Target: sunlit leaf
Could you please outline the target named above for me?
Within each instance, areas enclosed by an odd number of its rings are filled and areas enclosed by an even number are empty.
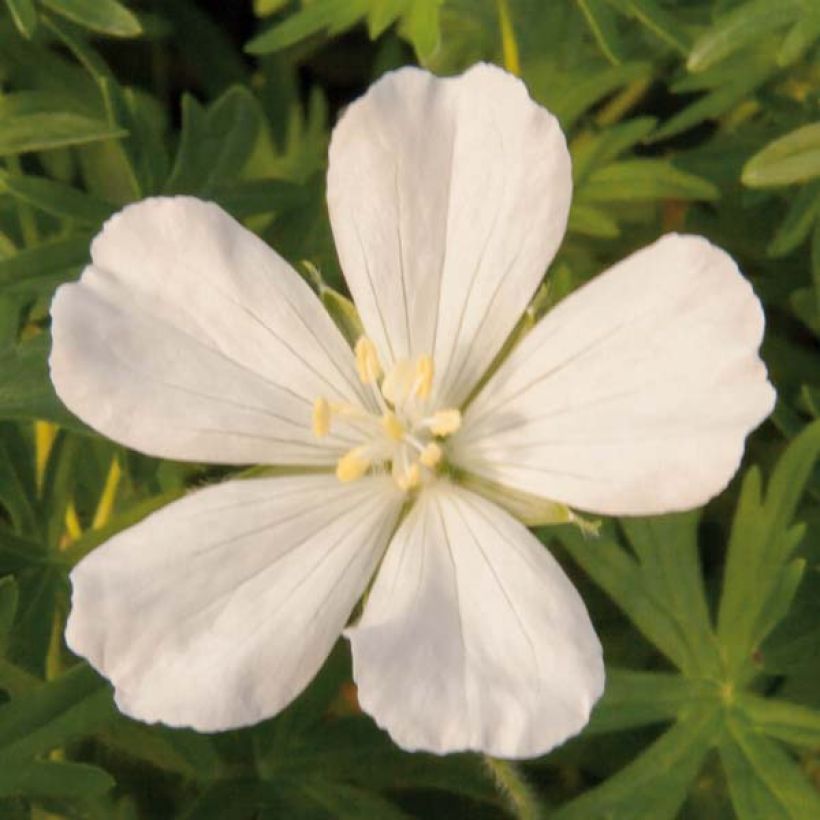
[[[751,187],[765,187],[803,182],[820,176],[820,121],[797,129],[775,140],[752,157],[744,166],[742,179],[745,184]]]
[[[803,4],[798,0],[780,0],[774,3],[769,0],[750,0],[733,9],[720,19],[697,40],[692,49],[687,64],[690,71],[702,71],[751,43],[767,35],[774,29],[793,23],[802,14]]]
[[[136,16],[127,8],[116,0],[40,0],[44,5],[55,12],[84,27],[101,33],[119,37],[135,37],[142,33],[142,28]]]
[[[21,34],[27,38],[31,38],[36,30],[38,22],[37,12],[33,0],[5,0],[7,6],[10,14],[14,22]]]

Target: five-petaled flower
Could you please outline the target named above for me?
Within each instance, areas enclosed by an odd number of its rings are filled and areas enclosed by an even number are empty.
[[[195,492],[110,539],[75,568],[67,643],[113,682],[120,710],[139,719],[211,731],[243,726],[274,715],[303,691],[344,629],[362,707],[404,748],[445,752],[469,748],[508,758],[539,755],[582,729],[605,683],[601,649],[580,597],[548,551],[502,506],[506,497],[608,515],[646,515],[695,507],[721,491],[738,467],[746,434],[770,412],[775,397],[757,353],[764,325],[760,304],[728,255],[701,238],[668,234],[562,300],[494,367],[563,237],[571,196],[570,157],[556,119],[530,99],[521,82],[497,68],[479,64],[460,77],[441,79],[411,67],[386,75],[346,111],[332,135],[328,179],[329,212],[342,268],[365,330],[353,351],[311,289],[275,252],[214,205],[186,197],[149,199],[126,208],[104,225],[80,281],[60,288],[53,305],[52,378],[65,404],[101,434],[157,457],[237,465],[259,463],[293,468],[282,475],[230,481]],[[362,615],[345,630],[355,606],[367,591]]]

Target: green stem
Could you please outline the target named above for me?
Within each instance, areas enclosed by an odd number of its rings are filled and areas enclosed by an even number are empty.
[[[539,820],[542,816],[542,811],[535,793],[516,766],[510,762],[485,755],[484,760],[485,766],[492,777],[498,790],[505,799],[513,816],[521,820]]]

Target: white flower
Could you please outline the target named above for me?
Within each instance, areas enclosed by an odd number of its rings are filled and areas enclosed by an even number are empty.
[[[520,317],[562,239],[571,197],[570,159],[556,119],[529,99],[522,83],[493,66],[478,65],[460,77],[443,80],[411,67],[387,75],[347,111],[332,135],[327,197],[339,258],[366,332],[353,353],[313,293],[276,253],[214,205],[185,197],[148,199],[112,217],[92,245],[92,259],[78,283],[61,287],[53,304],[52,378],[66,405],[103,435],[153,456],[228,464],[262,463],[300,467],[293,475],[232,481],[193,493],[111,539],[74,569],[68,644],[114,683],[119,709],[136,718],[212,731],[252,724],[281,710],[305,687],[321,665],[375,574],[361,618],[347,630],[361,705],[403,748],[442,752],[471,748],[504,757],[538,756],[583,728],[604,684],[601,649],[581,599],[552,557],[523,525],[470,486],[504,487],[588,511],[619,516],[659,513],[699,506],[722,489],[738,467],[746,434],[770,412],[775,397],[757,353],[764,325],[760,304],[728,255],[701,238],[670,235],[641,250],[561,302],[527,335],[473,398],[472,394]]]

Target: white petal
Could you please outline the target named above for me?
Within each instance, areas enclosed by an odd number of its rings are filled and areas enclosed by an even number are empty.
[[[345,632],[352,645],[354,673],[361,705],[404,749],[442,753],[471,749],[502,757],[532,757],[542,754],[581,730],[603,688],[604,674],[600,647],[581,598],[554,559],[528,530],[495,505],[463,489],[441,482],[425,491],[393,538],[359,624]]]
[[[318,397],[359,402],[360,391],[351,351],[315,296],[284,260],[217,206],[188,197],[150,199],[130,206],[108,221],[91,246],[92,263],[77,283],[60,287],[52,306],[53,327],[52,378],[59,396],[73,412],[104,435],[143,452],[162,457],[228,463],[330,464],[353,442],[337,435],[318,442],[311,432],[312,403]]]
[[[425,353],[434,355],[438,400],[447,405],[460,405],[488,366],[525,308],[563,237],[571,196],[570,158],[557,120],[530,99],[522,82],[498,68],[481,63],[459,77],[443,79],[410,67],[386,75],[360,100],[351,105],[333,132],[328,179],[328,204],[341,265],[367,331],[378,347],[384,362]]]
[[[233,481],[192,494],[116,536],[88,556],[72,571],[72,609],[65,633],[68,645],[114,683],[118,708],[134,718],[209,731],[239,727],[270,717],[289,703],[313,677],[331,649],[374,570],[395,525],[401,501],[389,478],[368,478],[345,486],[330,476],[311,476]]]
[[[764,323],[761,305],[729,255],[700,237],[669,235],[623,261],[558,304],[523,341],[491,379],[465,413],[462,429],[454,438],[452,457],[463,467],[486,478],[584,510],[612,515],[642,515],[682,510],[701,505],[724,488],[740,464],[745,436],[769,414],[776,398],[758,354]]]

